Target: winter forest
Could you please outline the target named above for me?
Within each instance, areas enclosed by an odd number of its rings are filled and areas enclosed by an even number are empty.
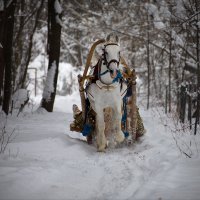
[[[141,199],[155,199],[160,200],[175,199],[192,200],[200,199],[200,38],[200,0],[40,0],[36,1],[26,0],[0,0],[0,199]],[[88,63],[90,69],[97,65],[103,56],[108,53],[105,48],[114,43],[106,43],[102,52],[103,45],[95,49],[90,61],[88,61],[91,46],[100,39],[107,40],[109,34],[114,34],[118,36],[119,40],[116,45],[120,47],[118,67],[122,59],[130,72],[135,74],[136,80],[133,84],[136,92],[132,94],[131,106],[135,100],[135,106],[128,116],[139,126],[134,120],[138,119],[144,128],[144,134],[130,143],[126,143],[127,135],[121,145],[110,146],[107,140],[106,152],[98,152],[99,139],[98,132],[101,128],[99,121],[99,113],[86,104],[89,99],[84,99],[88,95],[86,91],[92,82],[84,73]],[[95,113],[91,119],[96,123],[93,128],[95,133],[96,145],[90,144],[84,128],[77,132],[71,130],[71,125],[85,123],[90,119],[90,110]],[[127,74],[118,69],[115,79],[119,75],[119,85]],[[120,122],[126,115],[126,103],[123,99]],[[83,76],[88,81],[84,89],[80,85]],[[108,70],[100,75],[113,72],[109,67],[110,62],[118,62],[111,60],[107,66]],[[79,115],[87,117],[80,120],[75,117]],[[132,130],[139,130],[133,124]],[[105,118],[103,123],[110,123]],[[106,100],[102,95],[102,102]],[[111,119],[115,116],[112,112]]]

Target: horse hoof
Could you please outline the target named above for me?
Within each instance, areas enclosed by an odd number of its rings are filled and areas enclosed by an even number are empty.
[[[126,142],[128,146],[131,146],[133,144],[133,140],[127,140]]]
[[[105,153],[106,152],[105,148],[99,148],[98,147],[97,152],[101,152]]]
[[[126,144],[129,146],[133,144],[134,141],[132,137],[129,136],[126,140]]]
[[[105,152],[106,146],[107,145],[97,145],[97,152]]]

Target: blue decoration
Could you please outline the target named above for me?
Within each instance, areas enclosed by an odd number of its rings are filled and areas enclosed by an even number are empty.
[[[87,136],[91,133],[92,129],[92,126],[89,124],[85,124],[83,128],[82,133],[83,136]]]
[[[127,92],[123,99],[123,115],[121,120],[123,125],[124,125],[125,130],[126,129],[126,125],[127,115],[127,101],[128,95]],[[123,132],[125,137],[128,137],[129,135],[129,133],[125,131],[126,132]]]
[[[123,132],[126,139],[129,135],[129,133],[127,132]]]
[[[120,79],[124,77],[122,75],[119,69],[115,78],[114,78],[112,82],[115,83],[115,82],[119,82]]]

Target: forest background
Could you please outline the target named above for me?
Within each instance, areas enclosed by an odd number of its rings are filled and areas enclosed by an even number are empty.
[[[30,102],[31,97],[41,95],[40,106],[52,112],[56,94],[62,96],[71,95],[78,90],[76,75],[82,71],[84,67],[89,48],[94,41],[104,37],[111,32],[115,32],[119,35],[122,54],[130,67],[135,69],[137,74],[137,85],[138,97],[148,109],[155,106],[161,106],[165,109],[165,113],[172,113],[176,119],[184,124],[196,134],[199,121],[200,99],[200,55],[199,50],[200,42],[200,0],[164,0],[160,1],[154,0],[114,0],[110,1],[100,0],[81,1],[73,0],[66,1],[52,0],[47,1],[15,0],[11,1],[1,0],[0,5],[0,104],[4,112],[9,115],[16,106],[20,111]],[[20,106],[16,105],[16,98],[20,92],[27,97]]]

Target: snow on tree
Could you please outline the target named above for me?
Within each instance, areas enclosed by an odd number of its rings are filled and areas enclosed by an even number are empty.
[[[47,111],[52,112],[56,93],[58,74],[59,61],[60,53],[60,45],[61,31],[61,27],[60,23],[57,23],[56,17],[58,16],[60,20],[61,16],[61,8],[58,0],[49,0],[48,3],[48,49],[49,59],[48,72],[42,100],[41,101],[41,107],[45,108]]]
[[[56,71],[56,61],[53,61],[49,70],[48,71],[46,80],[43,93],[43,99],[46,99],[46,101],[50,101],[51,99],[51,92],[52,94],[55,90],[54,85],[54,79]]]

